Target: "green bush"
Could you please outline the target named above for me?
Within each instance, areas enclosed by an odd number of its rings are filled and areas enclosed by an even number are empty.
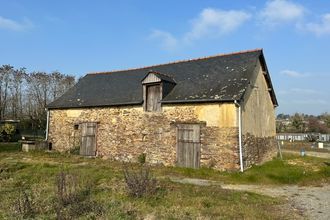
[[[141,153],[138,157],[138,162],[141,164],[145,164],[146,160],[146,154],[145,153]]]
[[[3,141],[7,142],[12,140],[13,137],[15,133],[16,129],[14,125],[7,123],[6,123],[0,126],[0,133],[2,137]]]

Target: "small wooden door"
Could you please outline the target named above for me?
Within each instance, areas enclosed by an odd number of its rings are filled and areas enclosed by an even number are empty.
[[[199,168],[200,164],[200,125],[198,124],[179,124],[177,127],[177,165],[181,167]]]
[[[155,85],[149,85],[146,87],[147,91],[147,101],[146,110],[149,111],[160,111],[161,109],[161,102],[160,104],[161,96],[161,88],[159,84]]]
[[[82,123],[81,126],[81,138],[80,155],[87,156],[96,156],[96,134],[97,124],[95,123],[90,122],[86,123]]]

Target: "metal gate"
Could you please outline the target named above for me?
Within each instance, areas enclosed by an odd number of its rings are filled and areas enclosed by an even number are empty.
[[[200,125],[198,124],[178,124],[177,127],[177,165],[182,167],[199,168],[200,166]]]
[[[81,138],[80,155],[87,156],[96,156],[96,137],[97,123],[89,122],[85,123],[82,123],[81,126]]]

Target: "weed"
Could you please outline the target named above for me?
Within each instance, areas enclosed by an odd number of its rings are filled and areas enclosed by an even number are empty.
[[[34,199],[30,190],[29,189],[25,189],[21,186],[18,191],[18,195],[13,205],[13,208],[14,212],[24,219],[28,218],[32,218],[35,216],[36,212]]]
[[[56,187],[55,196],[56,194],[55,203],[55,207],[57,219],[69,219],[78,217],[82,215],[87,215],[90,217],[94,216],[99,216],[103,214],[103,206],[95,201],[90,200],[91,190],[91,186],[80,187],[78,183],[78,178],[76,175],[70,174],[62,170],[56,177]]]
[[[145,153],[141,153],[138,157],[138,162],[141,164],[145,164],[146,160],[146,154]]]
[[[134,168],[132,164],[131,164],[125,163],[127,164],[123,164],[123,168],[124,176],[128,192],[129,195],[135,197],[142,197],[146,195],[153,195],[156,193],[157,185],[157,179],[153,178],[150,172],[150,167],[147,165],[136,165],[139,167],[135,168]]]
[[[80,153],[80,146],[76,146],[72,148],[69,150],[69,153],[75,155],[79,155]]]
[[[77,177],[73,175],[67,173],[62,170],[57,176],[56,179],[56,188],[57,186],[56,195],[59,203],[64,206],[71,203],[75,202],[77,194],[76,192],[77,190]]]

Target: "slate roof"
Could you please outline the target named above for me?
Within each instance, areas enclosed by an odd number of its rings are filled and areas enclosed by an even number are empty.
[[[277,106],[277,101],[267,69],[262,50],[254,50],[214,56],[190,60],[182,61],[134,69],[118,71],[87,74],[72,88],[62,96],[48,105],[48,109],[57,108],[70,108],[89,107],[143,104],[142,84],[141,82],[149,72],[155,72],[165,79],[175,81],[176,85],[173,89],[161,102],[166,103],[206,102],[240,101],[249,85],[259,59],[267,71],[265,75],[271,97],[274,105]]]

